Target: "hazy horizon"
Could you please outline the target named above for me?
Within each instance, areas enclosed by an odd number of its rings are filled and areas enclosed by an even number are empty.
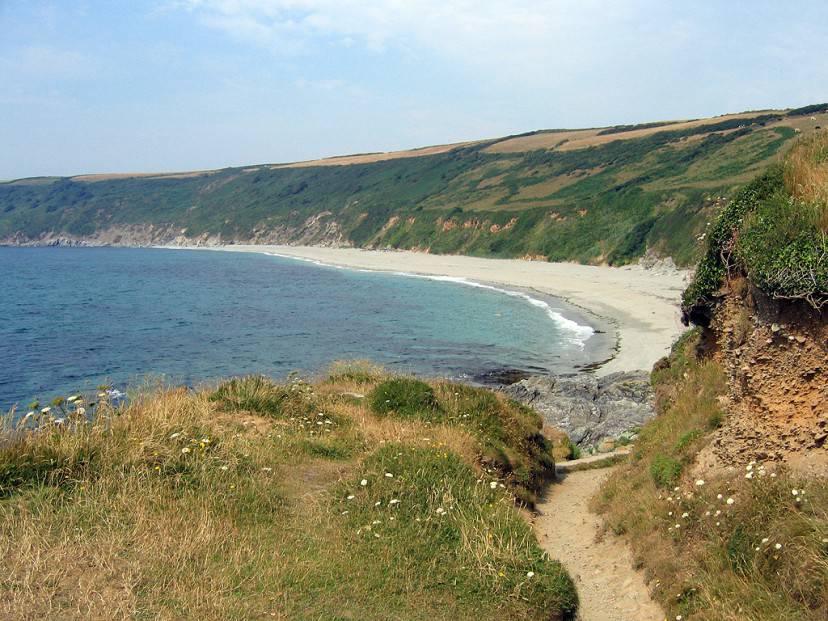
[[[57,2],[0,0],[0,72],[5,82],[0,98],[0,179],[89,173],[173,171],[304,160],[361,152],[387,151],[494,137],[540,129],[589,127],[716,115],[747,110],[794,107],[828,101],[828,65],[819,61],[828,49],[820,24],[828,23],[828,4],[810,1],[784,6],[771,2],[740,3],[698,2],[690,9],[641,0],[608,7],[599,2],[509,0],[496,3],[427,0],[362,2],[343,0],[145,0],[141,2],[77,2],[70,8]]]

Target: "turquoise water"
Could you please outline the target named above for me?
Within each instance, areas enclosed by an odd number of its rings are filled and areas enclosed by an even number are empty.
[[[295,369],[307,375],[323,371],[333,360],[370,359],[393,371],[474,380],[505,370],[569,372],[594,360],[596,339],[591,330],[556,303],[462,283],[391,274],[346,270],[261,254],[149,249],[85,248],[0,248],[0,409],[110,382],[119,388],[140,383],[147,376],[163,376],[169,383],[190,385],[227,376],[254,373],[283,377]]]

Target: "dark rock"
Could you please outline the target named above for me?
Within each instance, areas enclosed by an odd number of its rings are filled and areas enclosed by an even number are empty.
[[[614,373],[600,378],[584,374],[571,377],[549,376],[533,376],[504,388],[503,392],[512,398],[533,408],[543,415],[547,423],[566,432],[573,442],[581,446],[595,446],[607,439],[616,439],[629,430],[639,427],[654,415],[653,397],[649,373],[644,371]]]

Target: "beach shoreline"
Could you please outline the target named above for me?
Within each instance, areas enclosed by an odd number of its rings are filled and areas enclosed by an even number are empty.
[[[678,306],[681,293],[687,282],[688,272],[671,269],[648,269],[638,265],[621,267],[593,266],[570,263],[554,263],[507,259],[480,258],[461,255],[436,255],[407,251],[369,250],[346,248],[269,245],[221,245],[196,248],[232,252],[252,252],[309,261],[336,267],[423,276],[461,279],[475,283],[497,285],[516,291],[528,291],[558,299],[582,311],[589,324],[601,332],[609,329],[615,332],[615,355],[605,361],[597,361],[593,369],[599,377],[620,371],[649,370],[657,360],[668,353],[672,344],[683,330]]]

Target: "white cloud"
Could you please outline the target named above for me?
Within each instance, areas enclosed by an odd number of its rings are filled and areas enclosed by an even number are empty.
[[[6,75],[29,78],[48,79],[70,79],[91,77],[97,70],[97,63],[84,53],[68,49],[63,49],[46,45],[31,45],[14,49],[5,53],[0,60],[0,67]]]
[[[174,5],[194,13],[206,25],[219,29],[239,40],[266,47],[276,52],[293,54],[311,51],[318,42],[345,46],[359,44],[376,53],[395,48],[417,56],[435,54],[465,64],[524,76],[539,72],[566,71],[567,60],[576,54],[580,71],[613,53],[606,47],[617,40],[618,28],[632,24],[638,30],[647,28],[640,2],[626,3],[622,8],[594,0],[503,0],[496,2],[456,0],[183,0]],[[668,38],[671,33],[652,27],[648,38]],[[635,48],[639,43],[632,37],[628,48]]]

